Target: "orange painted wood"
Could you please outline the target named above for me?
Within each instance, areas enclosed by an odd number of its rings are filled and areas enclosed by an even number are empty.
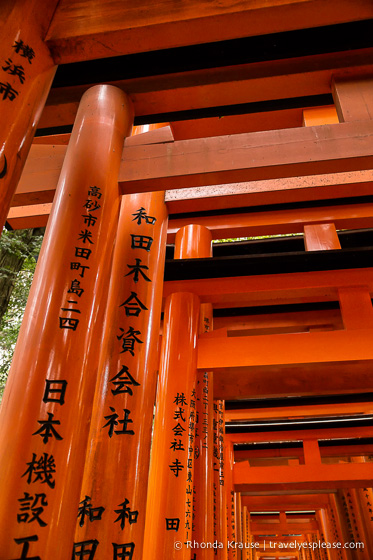
[[[304,225],[304,242],[306,251],[334,250],[341,249],[341,247],[336,230],[336,225],[333,223],[324,223],[322,224]]]
[[[326,465],[325,464],[314,466],[305,465],[282,467],[274,467],[270,469],[267,467],[250,467],[244,462],[240,463],[236,463],[234,467],[234,483],[236,491],[245,492],[289,490],[352,488],[367,484],[371,477],[371,466],[366,464],[358,465],[348,464]]]
[[[329,494],[329,500],[330,504],[329,509],[329,514],[331,522],[332,522],[334,538],[335,542],[348,542],[348,536],[343,527],[339,505],[337,501],[336,494]],[[338,560],[350,560],[350,550],[346,549],[341,549],[340,551]]]
[[[200,303],[197,297],[192,294],[175,294],[168,299],[165,314],[154,428],[153,434],[147,505],[144,545],[144,557],[148,558],[154,555],[161,557],[186,559],[190,550],[185,546],[179,552],[173,544],[177,541],[185,542],[192,538],[193,466],[190,462],[188,429],[191,413],[196,411],[193,407],[196,373],[196,341],[198,330],[199,308]]]
[[[358,330],[305,333],[244,337],[230,337],[210,340],[206,338],[200,339],[198,345],[198,368],[217,371],[225,368],[269,366],[284,364],[290,365],[323,362],[339,362],[365,360],[373,360],[373,349],[369,349],[373,336],[373,331],[369,329],[360,329]],[[271,347],[271,352],[266,351]]]
[[[296,441],[302,441],[330,439],[365,437],[372,437],[373,429],[370,425],[365,427],[353,428],[315,429],[285,431],[286,429],[278,432],[272,431],[235,434],[226,434],[226,439],[235,444],[257,442]]]
[[[263,496],[247,495],[242,495],[241,498],[243,506],[248,508],[248,511],[254,512],[257,511],[279,511],[280,508],[285,507],[287,511],[292,510],[290,511],[298,510],[302,511],[307,510],[318,509],[329,505],[329,494],[313,494],[298,494],[278,496],[274,495]]]
[[[233,473],[234,469],[234,456],[233,445],[227,436],[225,439],[225,485],[227,509],[227,538],[228,542],[232,541],[236,542],[236,520],[235,497]],[[228,552],[228,560],[237,560],[237,549],[229,547]]]
[[[194,469],[193,465],[196,412],[196,382],[197,378],[196,361],[197,357],[196,349],[199,324],[200,304],[199,300],[193,293],[171,294],[166,303],[163,331],[160,370],[158,384],[150,467],[144,545],[144,559],[155,555],[160,557],[189,559],[191,550],[185,545],[179,550],[175,542],[185,543],[192,540],[192,530]],[[198,252],[198,239],[196,239],[191,249]],[[180,258],[185,254],[181,251]]]
[[[358,204],[354,205],[330,206],[290,210],[283,210],[253,213],[183,218],[175,218],[170,220],[168,234],[168,243],[172,243],[176,231],[188,223],[198,223],[210,229],[214,239],[242,237],[289,233],[305,233],[305,242],[308,250],[337,249],[341,248],[335,228],[342,229],[368,228],[373,226],[373,204]]]
[[[228,422],[232,421],[266,419],[277,418],[300,418],[318,416],[316,417],[340,414],[373,414],[373,403],[344,403],[338,404],[334,403],[329,405],[304,405],[300,406],[252,409],[245,409],[227,410],[225,414]]]
[[[2,455],[1,504],[1,554],[7,558],[19,558],[23,547],[14,540],[36,535],[37,539],[29,544],[30,556],[66,560],[72,552],[74,534],[97,369],[103,318],[112,252],[117,226],[120,198],[117,182],[119,158],[125,135],[132,127],[132,114],[130,102],[123,92],[110,86],[94,86],[83,98],[70,141],[59,183],[54,207],[44,240],[2,403],[1,416],[0,449]],[[46,525],[35,521],[30,525],[32,510],[18,523],[22,500],[40,495],[40,518]]]
[[[98,550],[105,558],[113,555],[113,543],[134,543],[136,555],[141,557],[144,537],[147,489],[154,404],[159,363],[158,348],[167,225],[167,214],[164,202],[164,192],[123,196],[111,271],[111,280],[108,289],[108,299],[97,373],[97,378],[82,486],[80,493],[80,504],[89,496],[92,507],[105,507],[101,521],[94,523],[88,519],[80,518],[75,534],[75,542],[97,539],[100,543]],[[128,267],[136,263],[143,268],[138,280]],[[115,426],[107,425],[108,420],[113,414],[117,417]]]
[[[323,301],[335,301],[337,297],[337,288],[348,287],[355,285],[366,285],[372,293],[373,289],[373,273],[370,268],[362,269],[353,269],[329,271],[312,271],[305,273],[277,274],[273,275],[259,275],[243,277],[232,277],[190,280],[186,281],[166,281],[164,288],[164,297],[174,292],[184,291],[188,288],[199,296],[202,302],[212,302],[215,308],[233,306],[239,302],[240,306],[247,304],[258,305],[264,305],[280,299],[282,303],[288,302]]]
[[[373,328],[373,309],[369,289],[364,286],[358,287],[340,288],[338,292],[342,317],[345,329]]]
[[[315,127],[262,132],[181,141],[165,144],[125,147],[123,153],[123,162],[119,175],[119,181],[123,189],[123,194],[187,187],[194,187],[248,181],[291,177],[324,173],[347,172],[370,169],[372,165],[371,146],[373,127],[371,120],[333,125],[327,125],[321,128]],[[56,183],[63,157],[64,146],[53,147],[36,145],[33,150],[33,159],[24,171],[17,193],[53,191]],[[41,165],[45,157],[48,161],[47,172]],[[58,155],[57,159],[51,158],[52,153]]]
[[[213,382],[212,373],[207,371],[197,371],[196,400],[195,440],[190,444],[194,449],[194,481],[193,504],[193,519],[192,540],[198,543],[214,542],[214,509],[213,451],[214,441],[213,418],[214,414],[213,403]],[[203,226],[192,224],[181,228],[176,234],[175,251],[174,258],[206,258],[212,256],[212,239],[210,231]],[[203,304],[200,309],[199,334],[213,330],[213,316],[211,304]],[[210,548],[201,548],[198,554],[201,560],[213,560],[214,550]]]
[[[371,74],[366,76],[358,77],[352,79],[334,78],[332,85],[332,90],[335,103],[339,118],[341,122],[359,121],[369,119],[373,119],[373,76]]]
[[[227,512],[226,471],[227,466],[226,459],[225,434],[225,423],[224,400],[214,400],[214,460],[213,464],[214,474],[214,536],[217,541],[223,543],[227,542]],[[228,560],[228,552],[226,547],[217,549],[217,556],[218,560]]]
[[[11,10],[9,1],[7,5],[8,9],[3,12],[0,54],[2,64],[0,71],[1,92],[0,97],[2,121],[0,147],[0,229],[4,225],[9,208],[25,163],[56,69],[48,49],[43,40],[57,2],[53,0],[40,10],[41,4],[38,0],[27,1],[18,0],[13,3]]]
[[[289,202],[333,199],[351,195],[352,189],[355,196],[369,195],[372,191],[373,172],[366,170],[352,172],[303,176],[292,178],[268,180],[218,185],[213,188],[207,187],[174,190],[166,192],[166,201],[170,213],[193,212],[197,203],[200,210],[222,209]]]
[[[315,464],[321,464],[321,452],[317,440],[308,439],[303,442],[304,460],[306,465]]]
[[[293,460],[298,462],[303,460],[303,449],[281,448],[282,449],[268,450],[235,450],[235,461],[240,462],[238,461],[254,459],[256,465],[260,459],[266,460],[269,458],[278,464],[283,463],[282,457],[286,459],[288,464]],[[352,459],[358,457],[362,454],[370,454],[373,450],[373,445],[360,445],[339,446],[333,446],[329,448],[325,447],[320,450],[322,457],[325,458],[329,457],[344,458],[348,457]]]
[[[369,169],[372,165],[371,146],[373,134],[373,125],[370,120],[319,127],[302,128],[218,137],[181,141],[165,146],[159,145],[125,148],[123,155],[127,164],[122,165],[119,175],[119,182],[124,182],[125,192],[138,192],[162,188],[167,189],[243,181],[257,180],[313,174]]]
[[[364,525],[365,532],[366,538],[366,546],[370,553],[373,549],[373,519],[372,512],[373,496],[373,491],[371,487],[365,487],[363,488],[357,488],[357,495],[358,501],[360,508],[362,521]],[[358,457],[352,457],[350,461],[360,463],[368,462],[369,460],[362,452],[362,456]]]
[[[326,107],[320,107],[308,109],[303,109],[303,126],[321,126],[327,124],[335,124],[339,122],[337,112],[334,106],[328,106]]]
[[[366,48],[349,51],[319,54],[280,60],[275,63],[268,61],[214,68],[119,80],[110,83],[126,91],[133,101],[136,115],[142,116],[202,108],[225,106],[244,103],[322,94],[330,94],[332,77],[339,72],[348,72],[352,76],[371,71],[372,48]],[[73,120],[79,100],[87,88],[87,84],[52,89],[40,123],[41,128],[69,125]],[[274,123],[274,127],[268,127],[268,116],[263,131],[280,127]],[[249,117],[255,119],[254,130],[258,130],[258,117]],[[295,126],[301,126],[301,116]],[[247,132],[254,129],[250,127],[243,130]],[[243,36],[247,36],[247,30]]]
[[[63,0],[59,5],[48,34],[48,43],[52,49],[58,62],[70,62],[156,49],[221,40],[254,34],[262,34],[301,28],[306,20],[309,27],[372,17],[371,5],[365,0],[358,0],[353,8],[347,0],[337,2],[333,0],[327,8],[320,0],[309,1],[299,0],[273,0],[269,3],[258,0],[251,4],[226,0],[222,3],[214,2],[190,2],[186,5],[169,6],[167,2],[161,0],[151,5],[147,0],[137,3],[136,8],[129,2],[122,3],[117,0],[109,3],[102,0],[94,3],[87,1],[76,4],[71,0]],[[210,25],[205,25],[207,17]]]

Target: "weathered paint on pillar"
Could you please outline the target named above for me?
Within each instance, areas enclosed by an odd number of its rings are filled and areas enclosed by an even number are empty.
[[[127,552],[128,558],[141,560],[145,523],[147,484],[150,456],[151,435],[159,359],[158,349],[167,227],[167,215],[163,192],[123,196],[114,253],[111,278],[98,373],[82,488],[80,493],[79,516],[75,537],[75,543],[97,540],[97,555],[106,558],[112,558],[115,551],[118,555]],[[101,510],[100,517],[91,519],[92,510]]]
[[[196,366],[200,303],[198,297],[192,294],[179,292],[171,295],[166,300],[164,319],[164,329],[161,353],[161,359],[152,447],[147,504],[143,560],[147,560],[152,557],[172,559],[189,560],[195,552],[187,543],[192,541],[193,503],[193,466],[195,421],[196,415]],[[184,250],[177,247],[175,251],[175,258],[184,258]]]
[[[226,459],[225,463],[226,467],[225,474],[228,518],[227,525],[227,536],[228,542],[236,542],[236,523],[235,500],[235,495],[233,481],[234,454],[232,442],[227,442],[225,447]],[[228,550],[228,559],[237,560],[238,550],[234,547],[230,547]]]
[[[214,472],[214,506],[215,540],[224,546],[217,548],[217,560],[227,560],[227,509],[225,465],[225,448],[224,444],[225,424],[224,401],[219,400],[214,402],[214,446],[213,450],[214,462],[213,466]]]
[[[55,65],[48,49],[43,41],[58,1],[52,0],[46,3],[39,0],[15,0],[9,12],[0,14],[1,37],[0,52],[0,108],[1,120],[0,143],[0,233],[3,226],[35,133],[57,67]],[[2,7],[6,12],[6,5]]]
[[[42,248],[3,399],[0,429],[0,450],[2,454],[1,505],[1,550],[4,558],[17,558],[29,547],[29,557],[40,556],[41,560],[71,558],[73,541],[93,396],[96,382],[101,333],[112,252],[117,227],[120,199],[117,179],[124,138],[131,128],[133,115],[130,102],[123,92],[113,86],[96,86],[85,92],[80,105],[61,174],[51,215]]]

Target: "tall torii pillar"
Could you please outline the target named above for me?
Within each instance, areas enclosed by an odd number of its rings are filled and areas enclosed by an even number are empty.
[[[80,494],[79,515],[74,543],[74,553],[78,559],[94,548],[98,557],[141,560],[145,525],[147,486],[150,457],[151,434],[159,360],[159,338],[167,228],[167,212],[164,200],[164,191],[123,196],[114,254],[98,371],[98,378],[94,400],[83,482]]]
[[[12,2],[3,2],[0,8],[0,110],[1,118],[0,141],[0,234],[5,223],[9,208],[30,149],[33,138],[57,68],[47,47],[43,40],[48,30],[58,0],[49,0],[45,3],[38,0],[16,0]]]
[[[130,101],[122,91],[115,87],[103,85],[93,87],[85,93],[81,101],[62,169],[51,214],[37,266],[2,403],[0,427],[1,480],[0,535],[1,556],[6,560],[24,558],[65,560],[71,558],[88,433],[97,373],[100,342],[112,253],[117,227],[121,194],[118,185],[118,174],[125,136],[129,134],[132,126],[133,113]]]
[[[163,336],[151,456],[147,505],[143,559],[160,558],[188,560],[201,549],[191,549],[193,516],[193,465],[196,406],[197,346],[199,326],[200,304],[199,298],[191,293],[180,292],[171,294],[167,299],[165,306]],[[187,258],[188,244],[192,244],[198,252],[198,236],[192,236],[186,244],[184,235],[178,238],[175,255],[180,258]]]

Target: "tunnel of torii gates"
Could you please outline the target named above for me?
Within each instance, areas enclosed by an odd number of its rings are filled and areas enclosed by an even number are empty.
[[[372,194],[373,79],[369,73],[330,81],[334,105],[302,110],[304,126],[175,141],[170,123],[135,127],[133,103],[120,86],[96,85],[87,89],[81,98],[72,131],[64,140],[32,139],[55,72],[49,50],[32,26],[15,35],[24,16],[13,12],[0,46],[4,72],[13,67],[12,79],[20,81],[24,95],[21,100],[1,83],[1,92],[10,112],[3,116],[0,175],[2,221],[12,230],[48,224],[2,402],[0,425],[1,480],[0,560],[172,560],[370,560],[373,555],[373,499],[372,488],[373,424],[373,347]],[[24,82],[13,64],[25,64],[32,79]],[[252,237],[242,242],[212,244],[213,240]]]

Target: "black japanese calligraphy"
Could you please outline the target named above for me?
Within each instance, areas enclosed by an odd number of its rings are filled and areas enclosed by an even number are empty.
[[[65,396],[67,385],[67,380],[45,380],[46,385],[45,390],[43,398],[43,402],[47,403],[48,402],[55,402],[63,405],[65,401]]]

